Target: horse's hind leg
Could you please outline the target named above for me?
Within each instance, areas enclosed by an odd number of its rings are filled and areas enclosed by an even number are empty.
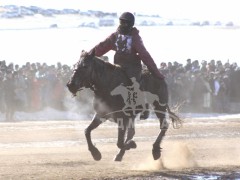
[[[88,149],[91,153],[94,159],[94,160],[98,161],[101,160],[101,156],[102,157],[100,152],[93,144],[91,138],[91,131],[95,129],[103,122],[97,114],[96,113],[92,121],[89,126],[85,129],[85,136],[87,141],[88,147]]]
[[[155,107],[155,111],[156,115],[159,119],[160,123],[160,129],[161,129],[156,140],[155,141],[153,145],[152,153],[154,160],[156,160],[160,158],[161,156],[161,149],[160,145],[164,136],[165,136],[166,132],[168,128],[168,125],[165,117],[166,111],[166,107],[164,106],[156,105]]]
[[[127,138],[125,142],[125,147],[120,149],[120,150],[116,156],[114,160],[115,161],[121,161],[125,153],[125,151],[130,149],[133,148],[133,149],[137,147],[136,143],[132,140],[133,137],[135,133],[135,129],[134,128],[130,128],[132,129],[129,129],[127,134]]]
[[[128,125],[129,127],[125,126],[125,132],[123,129],[119,129],[119,135],[118,144],[117,144],[120,149],[119,153],[116,156],[114,160],[115,161],[121,161],[124,155],[126,150],[128,150],[132,148],[136,148],[137,147],[136,143],[132,140],[135,134],[135,129],[134,124],[130,128],[130,126],[129,122]],[[124,137],[126,132],[126,127],[127,129],[127,137],[124,143],[124,144],[121,143],[124,141]],[[123,136],[123,140],[122,138]]]

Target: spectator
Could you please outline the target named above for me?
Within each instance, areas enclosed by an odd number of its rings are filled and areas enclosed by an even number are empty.
[[[200,70],[201,70],[202,73],[207,73],[208,69],[207,68],[207,61],[203,60],[201,63],[201,65],[202,65]]]
[[[188,71],[192,70],[192,64],[191,59],[187,59],[187,63],[184,68],[185,68],[185,71]]]
[[[6,78],[3,83],[4,87],[3,85],[4,101],[6,109],[5,113],[6,121],[14,121],[14,114],[16,107],[16,98],[15,89],[16,91],[15,85],[13,73],[11,70],[8,70],[6,73]]]
[[[0,73],[0,112],[5,112],[4,97],[4,81],[3,83],[4,79],[4,74],[1,70]]]
[[[20,70],[18,71],[16,71],[14,72],[15,76],[14,74],[15,80],[15,90],[16,98],[18,101],[20,106],[18,106],[18,110],[21,110],[26,111],[27,109],[27,88],[28,90],[27,83],[25,77],[24,77],[22,72],[24,71]]]

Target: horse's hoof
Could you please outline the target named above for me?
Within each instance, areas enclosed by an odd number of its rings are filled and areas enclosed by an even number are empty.
[[[130,150],[131,148],[134,149],[138,146],[137,145],[135,142],[136,141],[130,140],[128,141],[127,141],[126,145]]]
[[[102,157],[100,151],[95,147],[91,148],[93,149],[89,149],[89,150],[91,153],[95,161],[97,161],[101,160]]]
[[[161,149],[163,148],[157,147],[153,147],[152,152],[153,158],[154,160],[158,160],[161,156]]]
[[[116,155],[116,158],[115,156],[114,161],[121,162],[123,157],[124,156]]]

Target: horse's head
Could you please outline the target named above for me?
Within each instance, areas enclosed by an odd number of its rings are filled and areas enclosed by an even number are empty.
[[[79,61],[74,65],[74,68],[73,73],[70,79],[67,84],[67,86],[70,92],[75,96],[77,92],[84,88],[84,87],[87,88],[91,87],[91,75],[93,68],[92,66],[93,64],[94,53],[90,54],[84,51],[82,51]]]

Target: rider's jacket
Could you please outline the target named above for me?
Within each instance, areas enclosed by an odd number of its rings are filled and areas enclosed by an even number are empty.
[[[141,64],[141,60],[147,66],[151,73],[152,73],[160,79],[163,79],[164,77],[159,71],[154,61],[149,53],[146,49],[143,43],[142,39],[139,34],[139,30],[135,27],[133,27],[131,31],[128,35],[123,35],[121,34],[117,31],[113,33],[109,36],[103,41],[98,44],[94,47],[96,56],[101,56],[108,52],[108,51],[113,50],[116,52],[114,56],[114,63],[119,65],[127,69],[140,69],[136,71],[138,72],[141,71],[142,67]]]

